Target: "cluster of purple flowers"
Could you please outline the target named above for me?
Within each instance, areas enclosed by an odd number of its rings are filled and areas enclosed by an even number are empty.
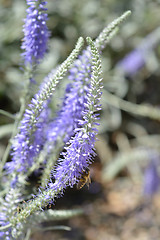
[[[67,71],[70,66],[79,53],[81,47],[83,43],[83,39],[80,37],[75,48],[66,60],[65,62],[60,65],[58,69],[54,75],[49,75],[48,82],[44,84],[43,88],[40,88],[40,90],[32,99],[28,109],[25,110],[24,116],[21,122],[19,132],[15,138],[13,142],[13,150],[12,156],[13,154],[12,162],[7,163],[7,167],[9,170],[9,172],[19,172],[25,174],[34,163],[36,157],[37,157],[41,150],[46,138],[45,134],[48,127],[48,123],[50,120],[49,115],[48,104],[57,84]],[[13,182],[16,180],[14,178]]]
[[[59,159],[55,168],[52,172],[51,178],[54,178],[55,182],[49,182],[45,189],[39,189],[39,195],[34,197],[36,198],[28,205],[27,209],[22,210],[22,211],[16,218],[12,219],[12,224],[16,225],[19,221],[24,219],[32,212],[34,212],[43,206],[47,205],[49,203],[54,203],[54,199],[58,196],[63,193],[67,186],[73,187],[78,181],[81,175],[89,166],[92,162],[93,157],[95,156],[94,145],[96,139],[97,131],[96,125],[98,125],[99,114],[95,112],[101,110],[101,106],[99,102],[102,94],[101,63],[98,51],[93,43],[89,37],[87,40],[91,47],[91,57],[92,61],[91,68],[91,78],[86,98],[86,102],[84,104],[84,109],[82,113],[81,119],[78,120],[78,127],[74,131],[74,135],[67,143],[65,148],[66,152],[63,153]]]
[[[97,130],[95,126],[99,124],[97,122],[98,118],[98,114],[94,112],[100,111],[101,107],[99,103],[101,95],[101,80],[102,80],[100,76],[101,72],[101,63],[98,57],[98,50],[94,56],[93,51],[94,47],[92,46],[92,67],[91,66],[92,71],[90,83],[88,86],[86,96],[86,100],[83,104],[82,114],[79,119],[80,120],[76,119],[78,124],[74,131],[74,137],[70,138],[69,142],[66,144],[69,145],[65,148],[66,152],[63,153],[63,160],[61,157],[58,161],[57,167],[52,173],[54,177],[56,182],[62,182],[62,189],[64,189],[68,186],[73,187],[77,182],[83,171],[85,171],[92,162],[92,158],[95,154],[94,149],[94,145],[96,138]],[[48,184],[51,188],[52,183]],[[88,75],[87,78],[88,81]],[[83,76],[84,79],[84,75]]]
[[[25,172],[32,166],[34,157],[36,157],[40,152],[45,142],[46,130],[48,125],[50,112],[46,102],[43,105],[43,110],[37,118],[37,122],[35,126],[33,127],[37,130],[32,129],[31,119],[32,107],[34,106],[33,103],[34,97],[31,104],[29,105],[30,109],[31,110],[27,109],[21,122],[21,126],[20,127],[19,132],[16,136],[12,145],[12,161],[6,164],[7,169],[8,167],[8,172],[12,173],[14,171],[26,173]],[[33,132],[33,134],[30,133]]]
[[[63,137],[63,140],[65,144],[74,134],[74,129],[76,129],[79,125],[79,120],[82,119],[82,113],[84,110],[90,81],[91,75],[91,66],[90,62],[91,60],[90,52],[86,50],[84,50],[82,55],[80,55],[74,64],[70,71],[69,78],[72,82],[67,85],[65,94],[62,106],[60,110],[57,114],[57,118],[52,121],[51,122],[48,131],[47,137],[49,142],[55,142],[57,139],[57,137]]]
[[[27,18],[26,16],[24,27],[23,26],[24,37],[21,48],[25,50],[23,54],[22,55],[24,58],[25,63],[36,64],[43,58],[45,53],[46,53],[47,48],[47,44],[49,36],[48,27],[47,29],[46,21],[48,17],[46,12],[47,8],[45,8],[46,2],[47,1],[39,0],[27,0],[28,7],[27,12]]]

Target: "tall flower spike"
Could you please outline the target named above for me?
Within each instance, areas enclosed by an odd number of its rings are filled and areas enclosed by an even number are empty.
[[[10,161],[7,165],[10,171],[13,172],[14,170],[25,173],[31,167],[34,162],[34,157],[39,153],[40,139],[36,143],[35,133],[36,133],[40,118],[40,114],[43,114],[43,110],[48,106],[46,101],[51,98],[56,87],[59,82],[63,77],[79,53],[83,44],[83,38],[79,38],[75,48],[69,56],[60,66],[55,73],[51,76],[49,75],[48,81],[38,93],[32,99],[28,109],[25,112],[24,117],[22,120],[19,134],[15,137],[15,141],[13,143],[13,158],[11,163]],[[38,152],[36,151],[38,147]]]
[[[49,128],[47,136],[48,140],[47,144],[53,147],[58,137],[63,137],[65,144],[70,138],[70,137],[74,135],[74,129],[78,127],[78,119],[82,119],[82,113],[84,110],[84,102],[86,102],[86,96],[88,92],[90,83],[89,81],[91,74],[91,60],[90,51],[87,49],[83,51],[83,52],[75,62],[73,66],[70,71],[69,78],[72,82],[67,86],[63,104],[60,111],[59,111],[56,119],[51,122]],[[110,24],[103,30],[95,41],[95,45],[98,49],[101,52],[108,42],[110,41],[117,31],[117,27],[129,16],[131,12],[127,11],[122,15]]]
[[[85,105],[85,110],[83,113],[83,120],[80,121],[81,127],[75,130],[75,136],[68,142],[68,146],[66,148],[66,153],[64,153],[64,159],[59,159],[57,167],[53,172],[55,179],[55,183],[50,182],[46,188],[46,190],[40,191],[39,195],[32,200],[33,201],[28,202],[27,207],[22,210],[16,217],[11,219],[11,224],[14,226],[23,221],[28,217],[41,208],[49,203],[54,203],[54,198],[62,194],[64,190],[67,186],[71,187],[78,182],[78,179],[83,171],[88,165],[92,163],[92,158],[95,154],[94,149],[94,145],[96,138],[97,130],[95,127],[96,124],[97,126],[98,114],[95,113],[101,109],[99,102],[101,97],[102,82],[101,73],[101,62],[99,58],[99,53],[91,39],[87,37],[87,40],[91,47],[92,59],[93,68],[92,66],[91,86],[87,97],[87,101]]]
[[[82,56],[81,54],[75,62],[74,65],[70,71],[69,77],[72,82],[67,85],[63,103],[61,108],[57,115],[56,119],[54,119],[50,122],[46,136],[46,141],[45,146],[47,146],[47,156],[46,154],[47,167],[44,171],[46,177],[46,171],[48,175],[45,181],[45,185],[47,179],[49,179],[50,172],[54,165],[49,164],[50,155],[54,156],[53,155],[52,151],[56,149],[60,138],[61,140],[61,144],[66,144],[69,140],[75,134],[74,130],[80,126],[79,120],[82,120],[82,114],[85,109],[85,104],[87,101],[87,95],[89,91],[90,82],[91,74],[91,54],[88,49],[83,51]],[[44,182],[44,179],[41,180]]]
[[[25,64],[29,63],[32,65],[39,63],[40,60],[43,59],[44,55],[46,52],[47,48],[47,44],[49,36],[49,32],[46,23],[48,17],[46,12],[47,8],[45,8],[46,2],[47,1],[41,0],[27,0],[27,5],[29,6],[27,10],[27,16],[25,20],[24,21],[25,23],[23,27],[24,36],[21,48],[26,52],[22,53],[22,55],[24,59]]]
[[[95,112],[99,111],[101,108],[99,103],[101,95],[101,63],[99,56],[98,50],[96,49],[94,44],[90,38],[87,38],[87,41],[90,45],[91,49],[92,69],[90,86],[88,90],[86,102],[83,103],[85,108],[82,113],[83,118],[79,120],[79,128],[75,129],[75,136],[67,143],[66,151],[63,155],[64,159],[59,159],[57,166],[53,173],[56,182],[61,182],[64,190],[67,186],[73,187],[73,186],[78,180],[80,176],[83,172],[92,162],[92,156],[95,156],[94,149],[94,145],[96,138],[97,130],[95,126],[99,124],[97,124],[98,116]]]
[[[70,138],[70,137],[74,135],[74,129],[78,127],[78,120],[82,118],[82,112],[84,109],[84,104],[86,101],[86,96],[88,91],[89,83],[90,85],[91,69],[91,59],[90,61],[91,56],[89,51],[88,50],[84,50],[82,55],[75,61],[74,67],[71,68],[69,77],[72,82],[67,86],[64,99],[63,104],[60,110],[57,115],[58,115],[56,119],[51,122],[49,128],[47,138],[48,136],[48,141],[52,143],[51,144],[57,140],[57,137],[63,137],[63,140],[65,144]]]

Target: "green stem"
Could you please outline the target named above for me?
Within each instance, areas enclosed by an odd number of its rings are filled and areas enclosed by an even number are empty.
[[[0,114],[1,114],[15,120],[16,117],[12,114],[4,110],[0,109]]]
[[[9,224],[1,227],[0,226],[0,231],[3,230],[4,230],[11,227],[13,225]]]
[[[138,115],[143,117],[147,117],[156,120],[160,121],[160,109],[152,106],[141,104],[137,104],[126,101],[117,96],[112,94],[105,90],[103,90],[103,101],[106,103],[111,105],[115,107],[131,113],[132,114]]]

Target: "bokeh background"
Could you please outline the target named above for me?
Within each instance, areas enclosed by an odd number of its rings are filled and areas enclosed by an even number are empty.
[[[64,60],[73,48],[79,36],[91,36],[94,40],[104,27],[127,10],[132,10],[132,15],[122,25],[119,32],[111,41],[102,54],[104,86],[102,102],[102,108],[98,140],[96,144],[97,156],[91,168],[91,176],[92,182],[89,188],[85,187],[80,190],[74,189],[68,189],[62,198],[58,199],[53,209],[62,209],[83,208],[86,214],[63,221],[56,221],[50,224],[59,225],[65,225],[71,227],[71,231],[58,230],[54,231],[37,232],[32,236],[33,240],[39,239],[78,240],[160,240],[160,195],[159,191],[160,179],[160,61],[160,1],[142,0],[86,0],[48,0],[48,12],[49,16],[48,25],[51,35],[48,53],[37,71],[37,83],[31,91],[35,94],[38,84],[49,71]],[[24,76],[21,67],[21,39],[23,38],[22,27],[25,14],[26,4],[24,0],[0,0],[0,108],[13,114],[19,111],[21,94],[24,84]],[[2,156],[13,128],[13,120],[1,114],[0,121],[0,159]],[[59,94],[60,88],[54,98],[53,108],[57,108],[60,102]]]

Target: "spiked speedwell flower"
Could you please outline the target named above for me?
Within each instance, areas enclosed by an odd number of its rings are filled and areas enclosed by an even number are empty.
[[[58,196],[63,193],[67,186],[71,187],[79,181],[78,179],[81,175],[83,171],[91,164],[93,156],[95,155],[94,149],[94,145],[96,138],[97,130],[95,125],[97,125],[98,115],[99,114],[95,113],[101,109],[99,102],[102,94],[101,90],[102,86],[101,71],[101,62],[99,58],[99,54],[97,49],[95,48],[94,44],[90,38],[86,38],[91,47],[92,66],[92,70],[90,86],[85,105],[85,109],[82,114],[83,115],[83,119],[79,121],[80,127],[75,130],[75,136],[71,138],[68,142],[66,149],[66,153],[63,154],[63,160],[61,157],[58,161],[57,168],[53,170],[52,175],[54,176],[55,182],[51,182],[47,185],[46,190],[42,190],[36,198],[28,204],[27,209],[23,209],[20,214],[18,214],[15,219],[14,217],[11,221],[12,224],[16,226],[19,221],[22,221],[41,207],[46,205],[49,203],[54,202],[54,198]]]
[[[38,155],[44,142],[44,135],[45,127],[49,120],[48,115],[47,104],[48,104],[47,100],[51,98],[56,86],[63,77],[77,56],[83,44],[83,38],[79,38],[79,39],[75,48],[71,53],[67,59],[60,65],[56,72],[50,75],[48,81],[38,93],[32,99],[29,105],[29,109],[26,109],[24,116],[21,122],[20,131],[15,138],[12,146],[13,150],[13,157],[12,162],[7,163],[7,166],[10,172],[13,172],[14,170],[25,173],[31,167],[34,162],[34,157]],[[37,134],[41,134],[38,138]],[[42,128],[44,128],[43,130],[42,132]]]
[[[49,34],[48,29],[46,24],[47,16],[46,10],[47,10],[44,6],[46,5],[46,1],[40,0],[27,0],[28,7],[27,12],[27,18],[26,16],[24,27],[23,26],[24,37],[21,48],[25,50],[25,51],[22,55],[24,58],[25,63],[28,63],[27,62],[31,64],[39,63],[39,61],[43,58],[45,53],[47,49],[47,45]]]
[[[66,143],[74,134],[74,129],[78,127],[79,125],[78,119],[82,119],[82,113],[85,109],[84,105],[86,102],[87,95],[88,91],[91,74],[91,67],[90,60],[91,56],[89,51],[85,50],[81,56],[79,56],[79,59],[75,61],[74,67],[70,70],[70,74],[69,77],[72,81],[72,83],[68,84],[65,95],[62,107],[58,113],[58,114],[57,118],[53,121],[51,123],[49,127],[48,134],[47,136],[49,141],[53,142],[57,140],[57,137],[63,137],[63,141]]]
[[[68,142],[68,146],[66,147],[66,151],[63,155],[64,159],[59,159],[57,167],[53,172],[54,177],[56,181],[61,182],[64,189],[69,185],[71,188],[75,184],[82,173],[88,166],[92,161],[92,156],[95,156],[94,149],[95,137],[97,133],[97,128],[96,130],[95,126],[98,119],[98,114],[94,113],[101,109],[99,103],[101,95],[101,87],[102,89],[101,83],[102,79],[101,78],[101,62],[99,58],[99,54],[93,43],[90,38],[86,38],[91,46],[92,60],[92,70],[90,87],[87,96],[86,102],[83,103],[85,108],[82,113],[83,119],[78,121],[80,127],[75,129],[75,136]],[[52,186],[52,184],[49,185]]]
[[[82,119],[83,115],[82,114],[85,109],[84,105],[86,102],[87,95],[89,91],[90,86],[91,70],[91,54],[88,48],[82,52],[82,53],[75,62],[69,73],[69,78],[72,82],[67,86],[65,95],[63,103],[61,108],[57,115],[57,118],[53,120],[50,124],[48,129],[47,140],[47,145],[53,147],[58,137],[63,137],[64,144],[75,134],[74,129],[79,127],[80,125],[78,120]],[[102,31],[95,41],[95,45],[100,53],[104,49],[106,45],[116,32],[114,31],[118,25],[130,14],[129,10],[128,12],[124,13],[121,17],[112,22],[109,26]]]

